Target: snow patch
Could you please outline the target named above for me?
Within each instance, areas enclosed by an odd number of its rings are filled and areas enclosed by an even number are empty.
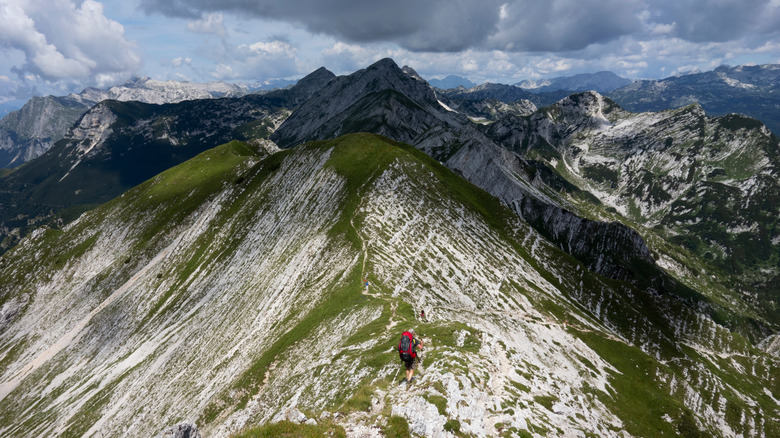
[[[454,112],[456,113],[458,112],[454,110],[448,106],[440,100],[437,100],[438,103],[446,110],[450,112]]]

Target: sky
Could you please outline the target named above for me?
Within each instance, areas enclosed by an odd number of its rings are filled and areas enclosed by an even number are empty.
[[[513,84],[521,81],[609,70],[627,78],[662,78],[695,70],[707,71],[723,65],[780,63],[780,0],[283,0],[0,0],[0,104],[20,106],[33,95],[64,95],[91,86],[107,88],[136,76],[195,81],[261,82],[272,79],[297,79],[322,66],[337,74],[348,74],[389,56],[401,66],[409,65],[428,80],[454,74],[478,83],[493,82]]]

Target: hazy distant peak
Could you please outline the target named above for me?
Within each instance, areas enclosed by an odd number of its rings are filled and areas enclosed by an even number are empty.
[[[442,79],[429,79],[428,81],[430,85],[436,88],[443,89],[454,89],[459,87],[463,87],[465,89],[473,87],[477,85],[473,82],[465,78],[459,76],[453,75],[449,75]]]
[[[537,80],[525,80],[514,85],[532,92],[546,92],[562,90],[577,91],[594,90],[602,93],[611,91],[629,85],[632,81],[629,79],[621,77],[610,71],[602,71],[594,73],[587,73]]]

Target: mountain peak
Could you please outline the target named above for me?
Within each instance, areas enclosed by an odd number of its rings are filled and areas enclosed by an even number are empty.
[[[323,87],[336,78],[336,75],[331,72],[324,67],[320,67],[320,68],[307,75],[298,81],[295,86],[297,88],[306,89],[314,87],[318,89]]]
[[[311,73],[302,78],[299,82],[316,78],[326,78],[324,77],[333,78],[336,76],[323,66],[315,70]]]
[[[405,106],[410,103],[417,108],[426,108],[443,118],[442,109],[431,87],[410,68],[403,70],[390,58],[385,58],[364,69],[349,75],[336,78],[294,112],[270,138],[282,147],[290,147],[305,141],[333,138],[359,127],[360,132],[367,130],[366,126],[353,123],[358,114],[372,120],[376,117],[383,120],[380,124],[386,126],[394,124],[388,120],[399,120],[398,114],[378,115],[385,108],[384,104]],[[393,139],[401,141],[411,141],[412,130],[402,129],[407,134]]]
[[[455,89],[459,87],[463,87],[464,89],[473,87],[478,85],[465,78],[453,75],[449,75],[442,79],[432,79],[428,80],[429,84],[437,88],[442,89]]]
[[[612,110],[620,108],[614,102],[595,91],[583,91],[571,95],[557,102],[554,107],[558,109],[557,119],[575,126],[581,126],[583,121],[588,121],[587,125],[602,125],[610,123],[607,117]]]
[[[402,71],[411,77],[417,80],[424,81],[425,81],[414,69],[406,65],[402,68]]]
[[[388,69],[401,70],[392,58],[383,58],[366,68],[366,70],[379,69]]]

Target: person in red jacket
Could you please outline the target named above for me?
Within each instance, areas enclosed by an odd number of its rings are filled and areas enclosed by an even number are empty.
[[[412,331],[402,333],[402,338],[399,344],[399,353],[405,367],[406,372],[406,376],[402,382],[411,383],[414,379],[413,375],[418,363],[421,358],[421,354],[423,347],[422,341]],[[409,348],[404,347],[409,344]],[[409,336],[411,340],[408,339]]]

